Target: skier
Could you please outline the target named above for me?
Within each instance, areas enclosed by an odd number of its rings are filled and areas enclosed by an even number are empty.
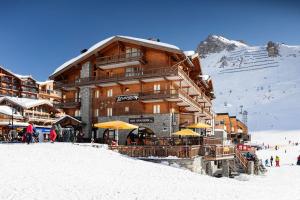
[[[300,165],[300,154],[297,159],[297,165]]]
[[[280,163],[279,165],[280,160],[279,156],[277,156],[275,157],[276,167],[280,167]]]
[[[55,131],[55,127],[53,125],[50,131],[50,136],[49,134],[51,143],[55,143],[54,142],[56,139],[57,135]]]
[[[270,161],[271,166],[273,166],[273,156],[271,156]]]
[[[26,141],[28,145],[32,140],[33,128],[33,127],[32,123],[29,123],[28,127],[27,125],[26,134]]]
[[[269,160],[267,158],[265,161],[265,166],[268,167],[269,167]]]

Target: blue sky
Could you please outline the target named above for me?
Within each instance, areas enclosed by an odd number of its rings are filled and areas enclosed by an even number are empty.
[[[277,0],[269,1],[258,0],[246,1],[178,1],[172,0],[160,1],[156,0],[148,1],[117,1],[72,1],[54,0],[50,1],[18,0],[0,0],[0,64],[17,73],[24,74],[32,74],[37,80],[45,80],[60,65],[67,60],[78,55],[81,49],[87,48],[95,43],[112,35],[127,35],[144,38],[157,37],[163,42],[174,44],[185,50],[194,50],[198,44],[210,34],[222,35],[230,39],[242,39],[251,45],[264,44],[270,40],[292,44],[300,44],[300,3],[296,1],[281,1]]]

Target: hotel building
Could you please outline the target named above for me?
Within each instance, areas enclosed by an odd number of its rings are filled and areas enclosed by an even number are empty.
[[[66,62],[55,70],[50,79],[54,80],[55,88],[61,90],[62,101],[55,105],[67,114],[83,121],[83,131],[86,138],[93,138],[103,137],[103,130],[97,130],[93,128],[93,123],[115,120],[120,120],[134,124],[153,132],[158,136],[168,136],[172,133],[192,123],[201,122],[211,124],[213,120],[212,101],[214,99],[212,81],[202,74],[199,55],[189,52],[184,52],[176,46],[157,41],[123,36],[114,36],[101,41],[90,48],[82,51],[80,55]],[[125,141],[126,135],[119,134],[120,143]]]

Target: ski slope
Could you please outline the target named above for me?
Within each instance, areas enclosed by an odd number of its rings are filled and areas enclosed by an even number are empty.
[[[241,108],[248,111],[248,124],[250,131],[275,130],[293,130],[300,129],[300,123],[298,123],[298,114],[300,111],[300,106],[298,102],[300,101],[300,46],[290,46],[282,44],[279,47],[279,56],[275,57],[269,57],[265,46],[255,46],[239,45],[233,50],[229,51],[225,49],[223,51],[206,55],[201,61],[204,73],[211,75],[213,81],[216,99],[214,101],[215,112],[228,112],[232,115],[237,115],[242,121],[242,115],[240,114]]]
[[[300,198],[300,191],[296,186],[300,185],[300,166],[293,165],[296,161],[296,155],[300,153],[300,146],[288,146],[288,153],[281,157],[283,166],[279,168],[270,168],[265,176],[254,176],[242,175],[235,179],[223,178],[215,178],[168,166],[138,160],[126,157],[105,149],[99,149],[87,146],[80,146],[67,143],[41,143],[28,145],[24,144],[0,144],[0,155],[1,159],[0,170],[0,199],[21,200],[41,199],[46,200],[67,200],[71,199],[82,200],[91,200],[95,199],[108,200],[128,200],[137,199],[150,200],[154,199],[171,200],[193,199],[202,200],[250,200],[257,199],[272,200],[276,199],[285,200],[295,200]],[[259,156],[264,158],[280,153],[274,149],[259,151]],[[254,136],[262,142],[259,138],[268,138],[269,133],[259,133],[259,136]],[[271,141],[279,141],[286,143],[281,134]],[[293,141],[300,140],[300,131],[293,135]]]

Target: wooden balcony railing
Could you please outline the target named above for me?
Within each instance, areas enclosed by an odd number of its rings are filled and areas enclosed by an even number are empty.
[[[143,158],[150,157],[163,157],[174,156],[180,158],[191,158],[195,157],[199,155],[200,146],[198,145],[194,145],[192,146],[111,146],[110,149],[118,151],[119,153],[133,157],[145,157]]]
[[[204,145],[222,145],[222,139],[213,137],[202,137],[201,140],[201,144]]]
[[[178,73],[182,76],[187,80],[188,80],[189,84],[191,85],[201,94],[205,94],[204,93],[199,87],[188,75],[188,74],[185,73],[182,69],[178,67]],[[206,103],[210,104],[211,100],[210,102],[209,98],[204,95],[202,95],[202,97],[201,98],[205,100]]]
[[[109,56],[100,57],[96,59],[96,62],[97,66],[102,66],[106,65],[115,64],[126,62],[137,61],[141,61],[143,60],[143,56],[142,52],[138,51],[136,52],[134,52],[122,54]]]
[[[167,68],[165,67],[166,68],[161,68],[141,69],[137,69],[137,71],[133,72],[118,73],[101,75],[94,77],[81,78],[75,81],[76,80],[67,80],[59,81],[55,82],[55,88],[68,87],[75,87],[94,84],[98,84],[110,82],[116,82],[129,80],[138,79],[158,77],[177,75],[177,73],[176,69],[168,67]]]
[[[204,149],[205,159],[210,160],[215,160],[230,157],[234,158],[235,152],[235,147],[232,145],[212,145],[208,146],[204,146],[205,150]]]
[[[62,99],[61,102],[55,102],[54,105],[55,107],[60,108],[75,108],[80,106],[81,104],[81,99],[79,98],[71,98],[67,99]]]

